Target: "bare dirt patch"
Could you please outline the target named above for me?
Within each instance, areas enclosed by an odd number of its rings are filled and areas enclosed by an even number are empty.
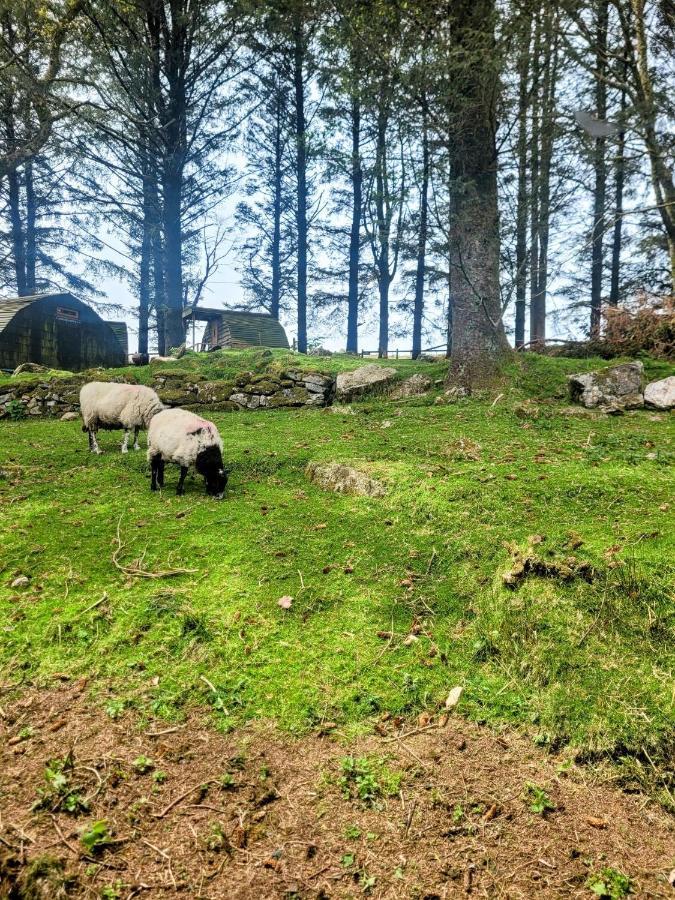
[[[200,898],[314,898],[371,896],[377,898],[523,897],[592,897],[588,877],[609,868],[628,877],[637,897],[673,897],[667,878],[675,863],[675,826],[672,819],[640,798],[591,780],[589,771],[572,767],[561,771],[561,760],[544,754],[513,732],[495,733],[452,715],[444,727],[425,728],[391,720],[378,724],[379,734],[348,742],[335,730],[294,740],[261,723],[226,735],[218,734],[198,712],[183,725],[141,724],[131,712],[114,721],[89,699],[84,681],[0,697],[2,740],[0,779],[0,898],[182,896]],[[106,822],[102,845],[83,846],[80,835],[101,819]]]

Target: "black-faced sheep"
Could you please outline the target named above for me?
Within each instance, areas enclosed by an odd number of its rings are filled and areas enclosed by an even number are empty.
[[[88,432],[90,452],[101,453],[96,437],[97,429],[124,429],[124,437],[121,448],[122,453],[128,452],[130,432],[134,431],[134,449],[139,450],[138,436],[140,429],[147,429],[153,417],[164,408],[156,393],[150,388],[140,385],[97,382],[92,382],[83,386],[80,392],[80,407],[83,423],[82,430]]]
[[[222,459],[222,441],[215,424],[179,407],[162,411],[152,418],[148,432],[148,459],[151,464],[152,481],[150,489],[155,490],[164,486],[164,463],[174,463],[180,465],[180,476],[176,492],[179,496],[184,493],[184,480],[191,465],[206,480],[206,493],[219,499],[223,497],[228,478]]]

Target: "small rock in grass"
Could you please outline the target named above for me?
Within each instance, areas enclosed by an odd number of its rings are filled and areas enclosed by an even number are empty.
[[[432,383],[430,378],[424,374],[417,373],[397,384],[391,389],[390,396],[394,399],[399,399],[422,395],[428,391]]]
[[[78,413],[71,411],[63,414],[60,418],[61,421],[76,421],[79,417]]]
[[[382,497],[385,493],[385,488],[381,483],[362,472],[348,466],[337,463],[320,464],[315,462],[310,462],[305,470],[305,474],[308,479],[323,488],[338,493],[375,497]]]
[[[11,583],[11,588],[20,588],[25,587],[29,585],[30,581],[29,576],[21,575],[14,579]]]

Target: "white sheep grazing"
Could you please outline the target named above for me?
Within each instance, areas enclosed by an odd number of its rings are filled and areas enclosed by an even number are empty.
[[[139,385],[99,382],[90,382],[82,387],[80,394],[80,407],[83,423],[82,430],[88,432],[90,451],[98,454],[102,452],[97,442],[96,433],[98,429],[124,429],[125,434],[121,448],[123,453],[128,452],[128,445],[131,429],[134,431],[134,450],[140,449],[138,442],[138,434],[141,429],[147,429],[153,416],[165,408],[152,388]]]
[[[206,480],[206,493],[222,499],[227,482],[227,473],[223,466],[222,453],[223,443],[216,426],[211,422],[191,412],[178,408],[163,410],[152,418],[148,432],[148,459],[151,464],[152,480],[150,489],[155,490],[164,486],[164,463],[177,463],[180,467],[180,476],[176,493],[181,496],[184,492],[184,480],[191,465]]]

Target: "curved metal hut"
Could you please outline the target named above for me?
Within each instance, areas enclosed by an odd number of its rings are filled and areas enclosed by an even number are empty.
[[[201,345],[201,349],[205,351],[220,349],[240,349],[257,347],[289,349],[289,343],[283,327],[278,319],[268,314],[251,312],[243,310],[218,309],[192,306],[185,309],[183,313],[183,320],[189,335],[189,329],[197,320],[206,322]]]
[[[77,371],[93,367],[113,367],[126,365],[127,358],[121,331],[115,330],[90,307],[68,292],[4,299],[0,298],[0,369],[14,369],[22,363],[30,362],[64,370]]]

